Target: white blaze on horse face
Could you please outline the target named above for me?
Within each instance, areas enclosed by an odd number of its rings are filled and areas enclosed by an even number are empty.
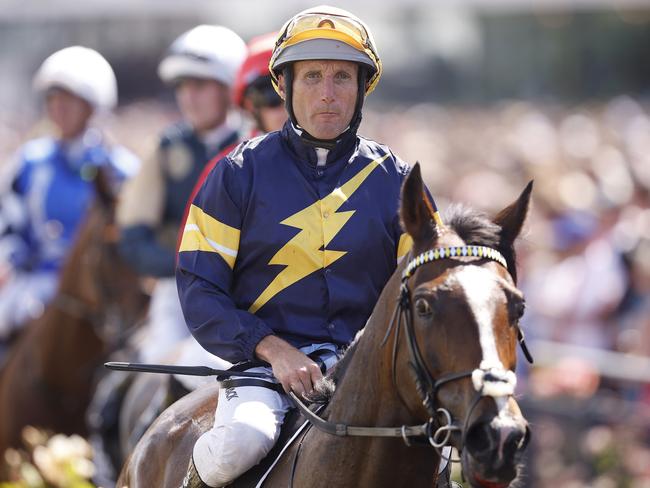
[[[474,388],[484,396],[489,396],[496,399],[507,397],[513,394],[516,383],[516,377],[514,372],[505,369],[499,357],[494,331],[493,318],[495,314],[497,303],[495,299],[501,291],[500,280],[489,270],[476,266],[469,265],[461,268],[453,275],[455,280],[463,290],[468,304],[477,324],[482,354],[482,360],[478,368],[473,371],[472,376]],[[485,379],[489,375],[490,380]]]
[[[478,327],[480,344],[483,354],[480,369],[485,370],[494,368],[500,370],[505,369],[499,357],[494,333],[493,320],[496,304],[494,299],[500,288],[494,274],[486,269],[477,266],[469,265],[460,268],[454,275],[464,292],[468,304],[475,318]]]

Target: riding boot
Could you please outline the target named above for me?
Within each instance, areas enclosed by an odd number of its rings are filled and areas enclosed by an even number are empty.
[[[191,458],[189,462],[187,473],[183,479],[182,484],[180,488],[211,488],[207,484],[202,481],[198,473],[192,458]]]

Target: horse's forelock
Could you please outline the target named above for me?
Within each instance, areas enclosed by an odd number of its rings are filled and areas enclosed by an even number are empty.
[[[460,204],[454,204],[449,206],[444,214],[443,219],[446,225],[450,228],[468,245],[487,246],[498,250],[504,257],[508,265],[508,269],[515,282],[517,281],[516,266],[516,257],[514,248],[510,245],[504,245],[501,233],[501,227],[490,219],[485,213],[477,211],[467,206]]]
[[[447,226],[451,228],[467,245],[474,245],[492,247],[498,246],[500,239],[500,227],[496,224],[485,214],[468,207],[461,204],[453,204],[448,207],[443,217],[443,220]]]

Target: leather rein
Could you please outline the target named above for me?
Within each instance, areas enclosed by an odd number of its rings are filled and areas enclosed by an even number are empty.
[[[326,433],[342,437],[348,436],[373,437],[401,437],[407,446],[411,446],[411,439],[423,440],[432,446],[443,456],[441,450],[449,441],[453,432],[461,432],[462,441],[460,446],[464,446],[470,418],[475,407],[483,397],[512,396],[516,382],[514,372],[494,368],[482,367],[469,371],[451,373],[435,378],[429,372],[418,345],[413,323],[411,303],[411,293],[408,287],[408,281],[419,267],[433,261],[458,257],[473,257],[493,260],[508,269],[506,260],[498,250],[484,246],[463,246],[431,249],[417,256],[409,261],[402,275],[398,302],[393,316],[381,344],[383,348],[394,329],[396,337],[393,343],[392,360],[393,384],[398,392],[396,378],[396,361],[400,331],[403,322],[409,353],[409,365],[414,372],[418,394],[430,417],[426,423],[418,425],[405,425],[393,427],[363,427],[331,422],[323,419],[309,409],[292,391],[289,394],[305,417],[317,428]],[[436,407],[435,402],[440,389],[444,384],[471,377],[477,392],[461,427],[454,421],[450,412],[446,408]],[[523,332],[517,323],[518,341],[527,360],[532,363],[533,359],[526,345]]]

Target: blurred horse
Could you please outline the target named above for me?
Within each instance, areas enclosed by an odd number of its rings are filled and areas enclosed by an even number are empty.
[[[479,213],[455,206],[446,218],[446,225],[436,224],[437,217],[424,192],[419,165],[414,166],[402,189],[401,217],[405,229],[413,239],[413,247],[385,287],[364,330],[336,368],[331,378],[336,386],[327,406],[286,450],[264,480],[264,487],[293,487],[328,488],[332,486],[390,487],[435,486],[442,447],[451,444],[461,453],[463,475],[472,487],[504,488],[517,478],[521,457],[529,438],[529,428],[514,398],[517,340],[524,344],[518,322],[523,312],[523,296],[516,286],[514,242],[527,215],[532,183],[511,206],[501,211],[493,221]],[[117,487],[178,487],[182,481],[195,439],[213,423],[216,388],[191,393],[165,411],[145,434],[124,467]],[[231,486],[261,486],[245,475]]]
[[[39,426],[56,432],[85,434],[85,412],[90,399],[94,375],[111,348],[128,328],[136,324],[145,312],[148,298],[141,290],[137,277],[119,257],[116,243],[118,235],[114,220],[116,199],[106,175],[101,170],[95,179],[96,198],[89,211],[62,271],[56,294],[41,316],[27,325],[10,352],[8,359],[0,374],[0,454],[8,447],[20,444],[22,428],[27,425]]]

